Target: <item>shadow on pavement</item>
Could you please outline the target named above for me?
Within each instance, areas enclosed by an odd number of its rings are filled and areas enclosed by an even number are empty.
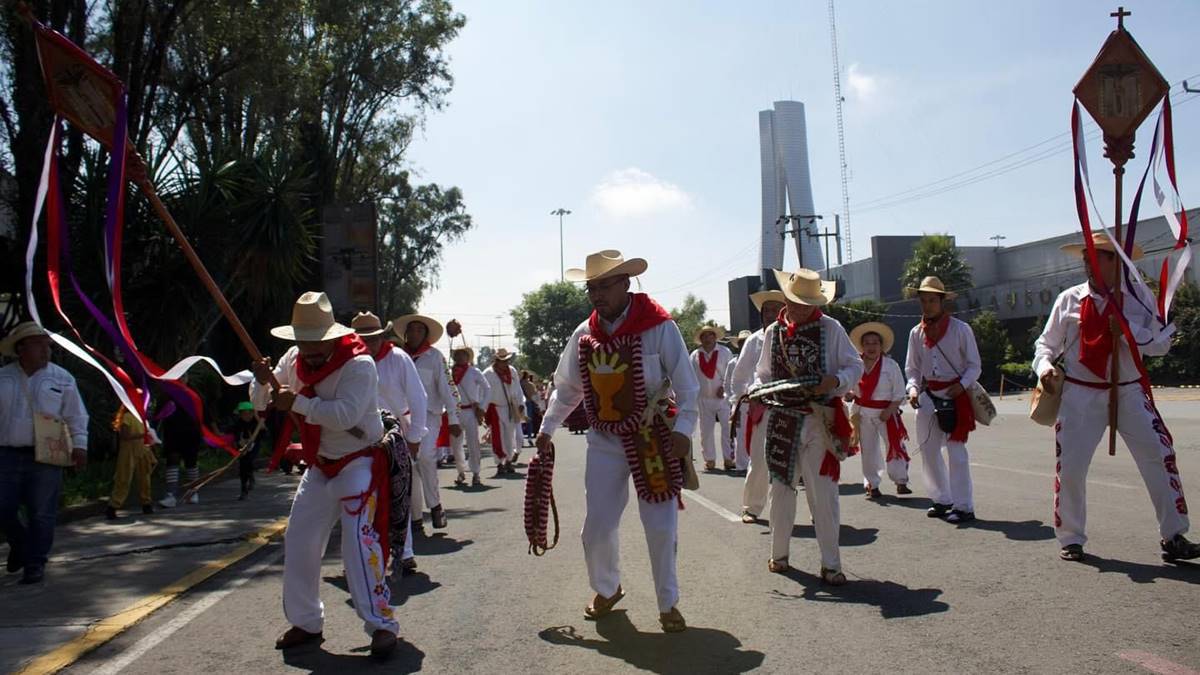
[[[1088,553],[1080,564],[1086,565],[1094,568],[1101,573],[1113,573],[1126,574],[1133,583],[1154,583],[1159,580],[1171,580],[1180,581],[1191,584],[1200,584],[1200,565],[1187,562],[1183,562],[1175,564],[1163,563],[1159,565],[1151,565],[1120,560],[1104,558]]]
[[[491,513],[497,513],[509,511],[505,508],[489,507],[491,508],[473,509],[468,508],[450,509],[445,510],[448,521],[452,522],[457,519],[467,519]],[[489,489],[497,489],[495,488],[486,488]]]
[[[603,639],[590,639],[582,636],[574,626],[560,626],[548,628],[539,632],[539,638],[554,645],[575,646],[593,650],[603,656],[621,660],[635,668],[661,674],[690,674],[702,672],[741,673],[762,666],[765,656],[762,652],[741,649],[741,641],[731,634],[717,629],[690,627],[682,633],[668,634],[660,632],[656,625],[655,632],[641,632],[632,623],[624,610],[617,610],[595,624],[597,632]]]
[[[306,670],[313,673],[351,672],[374,671],[393,673],[412,673],[422,670],[425,653],[400,637],[395,650],[387,661],[376,661],[365,654],[370,647],[357,648],[353,651],[364,653],[361,655],[331,653],[318,645],[304,646],[283,651],[283,662],[289,666]]]
[[[877,540],[879,528],[858,528],[848,525],[841,525],[839,539],[840,546],[863,546],[872,544]],[[793,526],[792,538],[816,539],[814,526],[810,524],[805,525],[797,524]],[[769,530],[761,534],[770,535]]]
[[[1053,528],[1038,520],[1018,521],[985,520],[978,519],[972,522],[961,525],[960,527],[1003,533],[1009,539],[1015,541],[1041,541],[1055,539],[1055,534]]]
[[[791,594],[776,590],[772,592],[776,598],[796,600],[801,599],[820,602],[862,604],[878,607],[882,618],[887,619],[920,616],[948,611],[950,605],[937,599],[944,591],[935,588],[912,589],[894,582],[869,579],[852,579],[846,586],[832,587],[823,584],[818,576],[791,567],[783,576],[803,586],[803,592],[799,595]]]
[[[419,570],[398,581],[389,576],[389,585],[392,601],[395,606],[403,606],[409,597],[426,594],[441,588],[442,584],[434,581],[425,573]]]
[[[416,555],[442,555],[457,552],[474,543],[474,540],[467,539],[459,541],[441,532],[425,537],[416,536],[413,540],[413,550]]]

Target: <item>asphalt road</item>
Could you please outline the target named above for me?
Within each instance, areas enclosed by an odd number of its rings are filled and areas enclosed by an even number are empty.
[[[452,471],[443,472],[443,496],[450,520],[449,530],[416,543],[421,572],[396,584],[403,643],[389,664],[375,664],[366,658],[368,639],[349,604],[335,544],[325,560],[326,641],[285,654],[273,650],[273,640],[286,626],[280,603],[281,567],[277,543],[211,580],[77,663],[73,672],[167,673],[408,671],[506,673],[526,671],[604,673],[644,670],[661,673],[802,672],[1192,672],[1200,667],[1199,637],[1200,567],[1165,565],[1159,557],[1155,519],[1135,468],[1123,446],[1113,458],[1099,450],[1091,470],[1088,561],[1082,564],[1060,562],[1050,523],[1053,452],[1052,433],[1025,420],[1025,403],[1005,401],[997,423],[976,433],[971,445],[978,521],[964,528],[925,518],[921,482],[913,479],[917,494],[901,499],[887,483],[882,504],[863,500],[858,457],[842,464],[842,558],[851,583],[840,589],[822,588],[815,575],[820,564],[804,501],[800,499],[791,558],[795,570],[786,577],[767,573],[768,529],[729,520],[740,508],[741,478],[702,474],[700,494],[708,505],[689,497],[680,520],[679,565],[682,611],[691,628],[683,634],[665,635],[659,629],[645,546],[634,504],[627,508],[622,528],[625,599],[617,612],[599,623],[585,621],[581,610],[590,597],[578,534],[583,519],[583,437],[559,432],[555,483],[564,537],[558,547],[539,559],[527,554],[522,522],[523,480],[494,479],[481,492],[451,490]],[[1200,417],[1193,402],[1164,402],[1161,408],[1176,438],[1183,482],[1200,504]]]

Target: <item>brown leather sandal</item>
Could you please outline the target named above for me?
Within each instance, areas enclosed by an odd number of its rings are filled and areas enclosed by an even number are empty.
[[[844,574],[840,571],[822,567],[820,572],[820,576],[823,583],[832,586],[841,586],[846,584],[847,580]]]
[[[625,596],[622,588],[619,585],[616,592],[611,598],[606,598],[597,593],[591,604],[584,608],[585,618],[592,620],[597,620],[611,613],[616,604]]]
[[[686,622],[677,608],[673,607],[669,612],[664,613],[660,613],[660,623],[664,632],[669,633],[686,631]]]
[[[772,573],[783,574],[791,569],[787,557],[777,559],[769,559],[768,564],[768,570]]]

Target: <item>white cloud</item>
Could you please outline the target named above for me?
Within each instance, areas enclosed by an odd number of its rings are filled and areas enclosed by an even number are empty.
[[[693,200],[689,194],[678,186],[659,178],[634,166],[612,172],[603,178],[592,190],[591,201],[608,215],[616,217],[642,217],[661,214],[674,210],[691,208]]]
[[[856,100],[865,102],[870,101],[876,97],[880,89],[880,77],[862,72],[858,64],[854,63],[850,65],[847,71],[847,87],[850,93]]]

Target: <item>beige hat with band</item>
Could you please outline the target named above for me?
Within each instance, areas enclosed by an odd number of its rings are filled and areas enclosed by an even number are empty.
[[[584,268],[570,268],[565,271],[564,277],[567,281],[576,282],[587,282],[622,275],[633,277],[637,276],[646,271],[648,264],[644,259],[634,258],[626,261],[619,250],[605,250],[587,255]]]
[[[270,330],[271,335],[281,339],[299,342],[322,342],[336,339],[355,333],[353,329],[336,322],[331,304],[326,293],[310,291],[302,294],[293,305],[291,324],[275,327]]]

